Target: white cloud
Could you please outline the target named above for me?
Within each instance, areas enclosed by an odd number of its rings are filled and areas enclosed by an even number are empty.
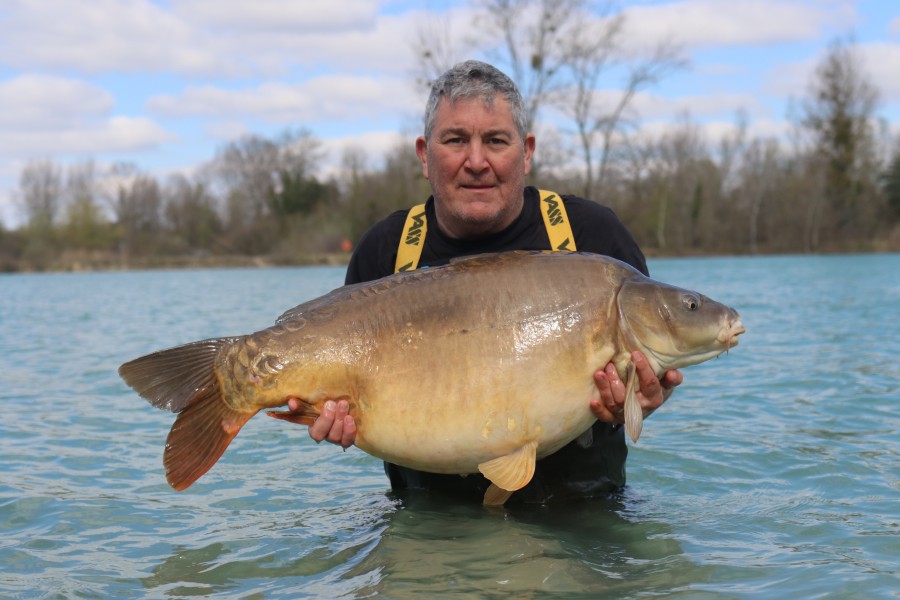
[[[692,117],[707,117],[734,114],[741,110],[750,113],[760,113],[764,110],[757,97],[745,94],[719,93],[669,98],[644,93],[636,95],[634,102],[634,107],[641,116],[648,119],[661,118],[672,118],[682,114],[688,114]]]
[[[352,150],[362,150],[365,157],[369,162],[365,167],[379,169],[384,166],[373,161],[379,161],[392,150],[398,147],[408,147],[410,154],[414,154],[415,136],[402,134],[392,130],[366,132],[362,134],[328,139],[323,141],[323,148],[326,152],[326,157],[322,167],[323,175],[337,175],[342,167],[342,161],[345,151]]]
[[[223,121],[216,121],[205,126],[204,130],[209,137],[218,141],[229,142],[240,138],[252,133],[252,131],[245,123],[235,120],[227,120]]]
[[[879,42],[859,44],[860,58],[867,75],[874,86],[881,92],[883,102],[900,102],[900,64],[900,43],[894,43]]]
[[[233,60],[269,75],[294,67],[294,72],[315,75],[325,71],[358,73],[371,72],[408,75],[413,69],[412,43],[419,13],[408,12],[397,15],[380,15],[370,27],[348,30],[335,34],[325,31],[307,32],[299,34],[292,32],[273,32],[262,34],[252,31],[235,33],[222,39],[222,44]]]
[[[790,132],[792,126],[789,121],[782,119],[769,119],[764,118],[752,120],[748,123],[747,132],[748,139],[764,139],[773,138],[784,139]]]
[[[855,12],[851,2],[809,3],[779,0],[732,0],[726,3],[719,0],[687,0],[665,4],[633,7],[625,10],[628,33],[626,37],[644,46],[671,38],[690,46],[759,44],[816,39],[826,27],[846,27],[855,20]]]
[[[733,139],[737,135],[739,126],[736,121],[716,120],[697,121],[692,119],[687,122],[708,150],[714,151],[717,145],[725,139],[729,138]],[[774,138],[783,139],[790,129],[790,124],[784,120],[761,119],[749,120],[746,125],[745,140]],[[686,121],[657,120],[647,122],[641,126],[637,134],[639,138],[648,139],[658,139],[666,135],[684,131]]]
[[[148,118],[113,115],[115,98],[104,89],[86,82],[67,78],[38,75],[25,75],[0,83],[0,156],[21,158],[52,157],[63,155],[87,155],[111,152],[123,152],[151,147],[173,139],[173,135]]]
[[[900,78],[896,77],[900,70],[900,44],[883,42],[856,43],[857,55],[865,77],[880,93],[882,102],[900,102]],[[801,98],[807,95],[816,68],[827,52],[827,48],[823,46],[817,55],[804,61],[778,66],[768,76],[764,91],[768,94],[774,94],[783,98],[791,97]]]
[[[394,15],[379,15],[376,0],[352,0],[341,2],[262,0],[258,2],[198,0],[175,2],[171,8],[146,0],[93,0],[87,3],[64,0],[7,0],[0,15],[0,63],[21,70],[71,71],[86,74],[113,73],[171,73],[196,77],[275,77],[297,67],[318,73],[325,69],[359,72],[370,68],[380,72],[403,72],[411,70],[410,36],[420,13],[406,12]]]
[[[163,143],[174,141],[177,137],[149,119],[141,117],[133,118],[119,116],[101,120],[80,123],[53,131],[18,131],[4,132],[0,137],[0,156],[20,157],[71,156],[87,156],[106,153],[122,153],[151,148]]]
[[[414,93],[407,81],[393,78],[360,77],[336,75],[318,77],[299,83],[269,82],[250,89],[232,90],[210,86],[189,88],[179,95],[156,95],[148,100],[147,107],[150,112],[161,117],[174,118],[194,116],[230,119],[249,116],[274,123],[307,123],[321,120],[352,121],[359,119],[374,120],[390,115],[400,116],[406,111],[421,110],[424,100]]]
[[[110,112],[115,102],[114,97],[106,91],[86,82],[73,79],[40,75],[24,75],[5,81],[0,81],[0,132],[11,130],[49,130],[68,126],[83,119],[104,116]]]
[[[71,2],[67,0],[12,0],[5,3],[0,24],[0,55],[4,64],[26,70],[41,69],[87,73],[118,72],[130,73],[168,70],[190,73],[233,70],[217,53],[218,48],[213,39],[151,2],[143,0],[93,0],[89,2]]]
[[[888,26],[888,33],[893,36],[900,36],[900,17],[895,17],[897,18],[892,19]]]
[[[747,123],[745,138],[747,140],[776,138],[781,140],[788,131],[790,126],[786,121],[766,119],[757,119]],[[713,144],[717,144],[727,138],[734,138],[738,132],[738,124],[733,121],[708,121],[698,125],[705,138]]]
[[[244,0],[181,0],[174,5],[175,12],[190,21],[204,26],[245,31],[289,31],[295,34],[310,32],[339,32],[372,27],[377,15],[378,3],[373,0],[346,0],[327,2],[320,0],[294,0],[288,3],[281,0],[255,0],[251,3]]]

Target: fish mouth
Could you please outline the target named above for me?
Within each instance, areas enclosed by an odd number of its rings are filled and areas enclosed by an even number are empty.
[[[739,341],[737,336],[746,332],[746,331],[739,316],[732,319],[730,319],[727,326],[722,329],[717,340],[725,346],[725,352],[727,353],[730,348],[738,345]]]

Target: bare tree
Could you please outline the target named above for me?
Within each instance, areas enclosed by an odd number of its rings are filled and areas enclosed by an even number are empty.
[[[212,171],[223,187],[227,201],[226,225],[231,229],[241,228],[246,224],[260,221],[267,212],[269,195],[277,183],[278,155],[278,147],[275,142],[257,135],[248,135],[228,144],[213,158]]]
[[[76,248],[87,249],[102,249],[110,243],[110,228],[97,199],[96,167],[93,161],[89,160],[84,162],[70,166],[67,170],[65,193],[66,203],[66,241]]]
[[[50,160],[45,159],[31,162],[26,165],[20,174],[18,200],[30,229],[34,231],[48,231],[52,228],[58,217],[62,203],[62,169]]]
[[[813,152],[820,175],[823,197],[811,199],[808,216],[808,246],[814,250],[818,245],[821,228],[825,228],[831,237],[842,239],[859,237],[862,228],[871,227],[874,223],[863,223],[861,214],[870,213],[862,204],[869,196],[862,191],[875,189],[874,180],[876,176],[871,159],[875,137],[874,111],[878,102],[878,93],[866,76],[855,47],[851,42],[835,41],[829,47],[825,56],[816,69],[811,82],[809,96],[802,106],[802,124],[811,135],[813,142]]]
[[[487,57],[514,79],[522,92],[526,105],[527,128],[535,132],[540,111],[551,105],[559,108],[574,121],[585,174],[585,196],[589,196],[594,185],[595,157],[599,153],[598,179],[602,182],[606,175],[615,135],[623,123],[636,94],[657,82],[671,70],[684,64],[680,48],[669,42],[661,42],[644,56],[625,56],[623,35],[625,18],[611,3],[592,0],[476,0],[474,22],[478,35],[469,40],[470,46]],[[420,30],[416,48],[421,73],[437,74],[448,67],[447,57],[454,55],[446,46],[451,37],[432,33],[441,28],[433,26]],[[613,68],[625,68],[626,74],[622,89],[605,102],[606,95],[599,89],[601,82]],[[535,160],[534,171],[539,171],[543,161]]]
[[[611,120],[618,121],[626,102],[619,102],[619,115],[597,115],[600,78],[612,65],[614,54],[618,44],[624,22],[624,16],[620,14],[573,31],[566,43],[567,65],[573,79],[571,89],[564,90],[556,100],[563,111],[571,117],[575,124],[579,146],[585,171],[583,197],[590,197],[593,188],[595,139],[598,133],[605,132],[604,158],[608,155],[609,141],[615,126]]]
[[[257,223],[271,213],[273,194],[278,194],[294,180],[310,176],[321,157],[321,143],[306,129],[286,131],[272,139],[257,135],[248,135],[228,144],[218,152],[208,169],[227,201],[226,225],[230,228],[239,228],[248,223]]]
[[[883,191],[886,197],[888,206],[894,214],[895,218],[900,216],[900,143],[894,152],[889,164],[882,176],[881,182]]]
[[[155,178],[140,171],[137,165],[130,163],[117,163],[112,167],[111,178],[117,182],[114,189],[106,192],[106,198],[110,205],[120,232],[120,253],[126,261],[134,255],[150,254],[154,252],[158,236],[162,229],[162,196],[159,184]]]
[[[474,5],[480,10],[476,18],[476,26],[483,34],[481,47],[490,58],[507,71],[517,83],[525,99],[528,130],[533,131],[538,112],[564,85],[564,68],[569,58],[567,41],[573,30],[577,30],[590,4],[589,0],[480,0]]]
[[[596,182],[600,186],[604,186],[615,135],[625,123],[627,114],[639,92],[657,83],[669,72],[686,64],[681,48],[672,42],[664,41],[655,46],[647,57],[630,60],[621,55],[624,14],[606,17],[585,15],[580,27],[574,28],[567,42],[567,63],[573,82],[558,98],[559,107],[571,117],[575,125],[585,171],[584,197],[591,197],[594,185],[594,152],[600,151]],[[627,74],[619,91],[604,95],[598,87],[612,67],[624,68]]]
[[[216,212],[215,201],[204,183],[192,180],[181,174],[171,176],[164,189],[165,204],[164,214],[167,224],[176,238],[191,252],[210,251],[214,249],[216,239],[222,229],[221,220]]]
[[[417,89],[427,92],[435,79],[455,64],[461,60],[469,43],[465,40],[461,41],[454,39],[453,24],[449,14],[426,11],[420,18],[416,26],[416,32],[411,48],[416,60],[414,68],[414,82]]]
[[[753,140],[743,154],[743,159],[740,169],[741,186],[737,193],[738,199],[737,208],[746,212],[747,239],[750,253],[757,254],[760,250],[760,231],[764,205],[776,210],[774,199],[779,182],[780,160],[780,149],[776,139],[769,140]],[[734,221],[737,215],[732,212],[729,220]]]

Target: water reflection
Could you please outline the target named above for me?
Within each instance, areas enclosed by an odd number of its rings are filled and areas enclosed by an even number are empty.
[[[143,589],[154,596],[173,597],[222,595],[239,589],[242,597],[365,597],[379,595],[390,598],[427,597],[451,593],[474,597],[563,595],[567,598],[659,593],[671,596],[683,591],[696,595],[703,584],[712,580],[712,567],[696,564],[687,558],[668,524],[641,516],[640,503],[626,495],[559,506],[488,509],[426,494],[400,495],[375,493],[355,495],[349,504],[288,509],[267,513],[235,513],[219,526],[230,533],[214,538],[174,540],[168,551],[140,582]]]
[[[359,596],[382,594],[388,597],[429,596],[446,593],[459,593],[482,597],[500,594],[521,597],[550,593],[571,596],[621,595],[634,592],[670,594],[706,580],[710,569],[690,563],[664,523],[630,519],[627,496],[548,507],[513,507],[494,509],[448,502],[436,496],[417,494],[398,496],[398,509],[387,515],[387,524],[378,542],[361,562],[346,572],[346,577],[375,579],[373,584],[356,590]]]

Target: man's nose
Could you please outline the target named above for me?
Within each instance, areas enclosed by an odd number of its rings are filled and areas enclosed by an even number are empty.
[[[489,166],[483,143],[479,140],[474,140],[468,145],[467,152],[466,162],[465,164],[468,169],[474,172],[479,173],[487,169]]]

